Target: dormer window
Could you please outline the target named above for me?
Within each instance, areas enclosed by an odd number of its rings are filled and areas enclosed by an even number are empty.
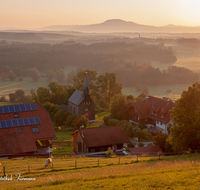
[[[14,117],[16,118],[20,118],[19,117],[18,113],[14,113]]]

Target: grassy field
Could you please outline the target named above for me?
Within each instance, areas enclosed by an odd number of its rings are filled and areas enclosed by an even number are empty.
[[[172,46],[172,47],[176,52],[177,62],[173,65],[175,66],[184,67],[188,68],[193,71],[195,72],[199,72],[200,70],[200,49],[190,48],[179,46]]]
[[[48,85],[46,77],[40,77],[38,82],[34,82],[30,77],[23,77],[23,81],[11,81],[7,79],[6,81],[1,81],[0,79],[0,96],[6,96],[10,93],[14,93],[17,89],[22,89],[24,90],[26,94],[30,94],[30,90],[33,89],[37,90],[38,87],[46,87]]]
[[[82,157],[76,158],[66,157],[53,159],[53,171],[51,167],[45,169],[44,166],[46,159],[41,158],[27,159],[23,159],[1,160],[1,164],[6,167],[6,173],[8,178],[13,174],[13,181],[0,181],[1,185],[1,189],[58,189],[56,190],[65,189],[113,189],[111,190],[120,189],[177,189],[200,189],[200,182],[199,178],[200,170],[200,157],[198,153],[193,155],[187,155],[168,157],[161,157],[161,160],[158,160],[158,157],[141,157],[137,163],[136,157],[129,156],[121,158],[119,164],[119,158],[90,158]],[[15,174],[20,173],[22,178],[35,178],[35,181],[19,181],[15,175]],[[3,172],[1,172],[0,176],[3,176]],[[30,172],[28,170],[28,166],[29,164]]]

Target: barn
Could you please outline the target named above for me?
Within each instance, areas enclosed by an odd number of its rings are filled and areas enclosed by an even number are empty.
[[[83,153],[91,153],[89,154],[101,152],[102,153],[106,151],[110,147],[115,152],[122,151],[122,150],[126,143],[131,143],[130,139],[128,137],[121,126],[108,126],[108,127],[88,128],[81,128],[75,131],[71,134],[73,137],[73,151],[78,154]]]
[[[9,157],[7,158],[30,156],[48,156],[52,152],[50,148],[51,148],[52,144],[50,140],[56,139],[56,136],[53,127],[51,119],[48,112],[38,103],[33,103],[29,104],[25,104],[4,106],[0,106],[0,157]]]

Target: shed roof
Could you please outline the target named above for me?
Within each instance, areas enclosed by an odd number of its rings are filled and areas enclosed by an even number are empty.
[[[161,148],[157,145],[153,146],[142,147],[136,148],[129,148],[130,153],[133,155],[138,155],[147,154],[147,153],[152,156],[156,156],[158,153],[159,151],[162,155],[163,153],[163,152]]]
[[[89,128],[84,129],[84,128],[79,129],[73,133],[72,132],[72,136],[75,132],[79,132],[80,135],[83,140],[84,144],[85,142],[86,147],[95,147],[111,145],[115,145],[125,143],[129,143],[131,142],[121,126],[111,126],[107,127]]]

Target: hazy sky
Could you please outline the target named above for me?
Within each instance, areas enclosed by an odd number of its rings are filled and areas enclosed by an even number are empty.
[[[37,28],[52,25],[76,25],[100,23],[110,19],[120,19],[134,22],[140,24],[159,26],[170,24],[193,26],[200,25],[200,0],[0,0],[0,28],[10,27],[19,28]]]

